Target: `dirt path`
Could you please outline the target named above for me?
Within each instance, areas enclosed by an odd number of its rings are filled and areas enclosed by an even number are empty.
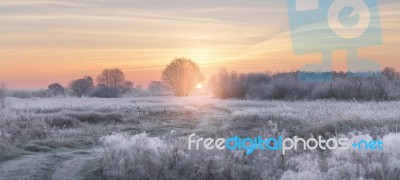
[[[231,112],[228,110],[223,108],[217,107],[210,105],[206,105],[208,106],[202,106],[198,107],[200,114],[196,126],[197,131],[206,133],[207,134],[220,131],[222,129],[226,127],[228,118],[230,118]]]

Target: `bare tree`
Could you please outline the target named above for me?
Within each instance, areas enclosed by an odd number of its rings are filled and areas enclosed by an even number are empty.
[[[110,98],[115,97],[119,97],[128,92],[131,91],[132,87],[133,87],[133,83],[125,80],[125,76],[123,72],[119,69],[115,68],[117,69],[104,69],[101,74],[97,77],[97,82],[99,87],[105,91],[107,91],[102,93],[104,93]]]
[[[87,95],[94,87],[94,83],[92,78],[88,76],[87,77],[83,77],[85,78],[75,80],[70,83],[70,88],[77,97],[82,97],[83,95]]]
[[[121,88],[121,95],[131,92],[134,86],[132,82],[130,81],[125,81]]]
[[[7,90],[6,85],[4,81],[3,81],[1,82],[0,83],[0,109],[4,109],[6,106],[6,92]]]
[[[58,83],[54,83],[48,86],[48,90],[47,90],[51,97],[52,96],[65,95],[65,90],[63,86]]]
[[[175,96],[187,96],[194,87],[199,83],[203,82],[205,78],[196,62],[190,59],[182,58],[176,58],[170,63],[162,73],[162,82],[164,85],[175,93]]]
[[[383,71],[382,69],[382,74],[386,76],[389,81],[393,81],[394,79],[398,79],[400,76],[400,74],[397,72],[396,71],[394,68],[390,67],[386,67]]]
[[[228,96],[228,91],[229,89],[228,84],[231,80],[233,78],[229,78],[232,77],[227,70],[228,69],[222,68],[218,71],[218,73],[211,75],[211,77],[209,79],[209,84],[210,84],[212,88],[212,92],[218,97],[223,98],[227,98]],[[235,74],[235,72],[232,72],[232,74]]]

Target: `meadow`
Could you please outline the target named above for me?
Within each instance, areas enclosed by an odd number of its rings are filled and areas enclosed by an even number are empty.
[[[329,100],[304,101],[270,101],[215,99],[204,95],[194,97],[130,97],[105,99],[99,98],[33,98],[27,99],[7,98],[7,107],[0,112],[0,179],[398,179],[400,174],[400,101],[374,102],[342,101]],[[283,157],[280,152],[268,151],[256,151],[250,156],[245,155],[245,151],[211,150],[187,150],[187,137],[194,132],[199,137],[228,137],[234,135],[272,137],[281,135],[285,137],[299,136],[304,138],[320,136],[327,137],[347,137],[351,139],[380,139],[385,142],[385,149],[381,151],[302,150],[290,151]]]

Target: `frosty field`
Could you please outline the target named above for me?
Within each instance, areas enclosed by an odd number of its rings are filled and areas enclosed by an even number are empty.
[[[0,112],[0,179],[323,179],[400,179],[400,102],[370,102],[320,101],[262,101],[214,99],[204,96],[186,98],[164,97],[123,98],[109,99],[85,98],[40,98],[24,99],[8,98],[7,108]],[[259,136],[268,137],[282,135],[286,137],[299,136],[304,138],[317,136],[374,139],[382,139],[385,143],[385,149],[381,151],[342,151],[338,150],[326,151],[317,150],[290,151],[283,157],[280,152],[266,151],[255,151],[251,156],[246,156],[243,151],[213,150],[187,150],[187,137],[194,132],[200,137],[227,137],[232,135]]]

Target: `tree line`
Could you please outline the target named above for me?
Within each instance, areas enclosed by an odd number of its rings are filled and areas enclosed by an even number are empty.
[[[120,69],[116,68],[112,68],[108,69],[105,69],[98,75],[96,80],[97,84],[96,85],[92,77],[88,76],[83,77],[79,79],[72,80],[67,87],[63,87],[61,84],[57,83],[50,84],[46,90],[35,91],[31,92],[23,91],[14,91],[11,96],[22,98],[39,97],[51,97],[64,96],[69,95],[79,97],[86,96],[91,97],[114,98],[120,97],[127,93],[131,91],[134,86],[132,82],[125,80],[125,75]]]
[[[14,91],[11,96],[22,98],[39,97],[53,97],[70,95],[78,97],[88,96],[89,97],[114,98],[121,97],[128,93],[143,95],[156,96],[160,95],[165,96],[169,95],[182,96],[188,96],[189,94],[196,85],[203,82],[205,78],[198,65],[195,61],[185,58],[175,58],[162,72],[162,76],[161,81],[152,81],[149,85],[145,92],[140,85],[134,86],[132,82],[126,80],[123,71],[117,68],[105,69],[96,78],[97,86],[92,77],[87,76],[71,81],[67,87],[63,87],[61,84],[57,83],[50,84],[46,90],[30,92],[24,91]]]
[[[400,100],[400,73],[393,68],[386,68],[382,70],[380,77],[362,78],[348,78],[349,72],[332,72],[334,78],[332,82],[320,83],[304,83],[297,80],[299,72],[271,73],[237,73],[235,70],[230,72],[223,68],[218,72],[210,76],[207,83],[205,83],[205,77],[201,71],[199,66],[195,61],[185,58],[175,58],[162,72],[161,81],[152,81],[145,91],[140,85],[134,86],[132,82],[126,80],[123,72],[119,69],[104,69],[96,79],[97,84],[95,85],[93,78],[89,76],[74,80],[65,88],[58,83],[51,84],[46,91],[35,92],[28,95],[40,97],[57,96],[64,96],[68,94],[79,97],[85,96],[92,97],[112,98],[121,97],[128,93],[138,94],[139,96],[143,96],[147,95],[151,96],[158,95],[166,96],[173,95],[180,97],[189,95],[198,83],[204,83],[215,97],[224,99],[228,98],[243,99],[276,100],[303,100],[326,99],[349,100],[374,100],[378,101],[389,100]],[[22,97],[24,92],[14,92],[16,97]]]
[[[291,72],[271,74],[272,73],[244,73],[240,74],[235,71],[230,72],[225,69],[221,69],[218,73],[212,75],[209,80],[209,85],[214,95],[219,98],[253,99],[268,100],[306,100],[325,99],[348,100],[363,100],[368,101],[373,100],[377,101],[392,100],[400,100],[400,73],[393,68],[386,68],[380,73],[381,77],[361,78],[348,78],[347,73],[343,72],[332,72],[334,77],[332,82],[318,83],[309,83],[299,82],[297,79],[299,72]]]

